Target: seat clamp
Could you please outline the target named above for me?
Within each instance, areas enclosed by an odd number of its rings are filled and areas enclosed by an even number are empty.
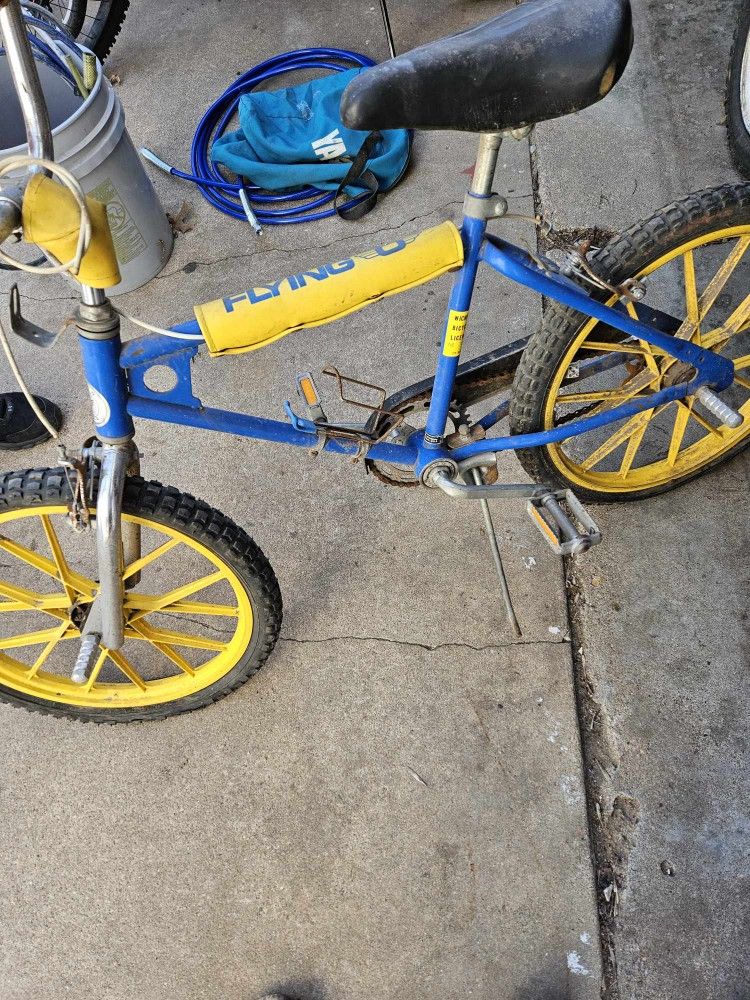
[[[508,204],[505,198],[495,193],[485,197],[474,194],[468,191],[464,201],[464,215],[472,218],[488,220],[502,217],[508,213]]]

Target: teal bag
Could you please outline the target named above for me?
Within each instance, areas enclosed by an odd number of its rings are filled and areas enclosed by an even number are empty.
[[[387,130],[370,133],[347,128],[341,121],[339,107],[342,94],[350,80],[364,70],[357,69],[331,74],[294,87],[266,92],[253,91],[241,97],[238,105],[240,129],[217,138],[212,148],[212,161],[265,190],[278,191],[304,186],[356,196],[367,195],[359,205],[338,211],[344,218],[359,218],[374,206],[378,193],[391,189],[403,176],[409,160],[411,139],[408,130]]]

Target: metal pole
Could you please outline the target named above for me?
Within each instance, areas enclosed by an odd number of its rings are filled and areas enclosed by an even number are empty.
[[[96,534],[100,591],[102,643],[109,649],[118,649],[123,645],[123,603],[124,599],[122,530],[121,517],[122,498],[127,467],[131,460],[131,442],[123,444],[104,445],[97,505]]]
[[[523,635],[516,615],[505,572],[487,499],[481,498],[480,504],[497,574],[499,579],[502,599],[508,620],[514,634],[518,639]],[[482,484],[483,480],[480,470],[475,468],[471,470],[472,477],[477,485]]]
[[[40,159],[54,160],[54,148],[48,111],[32,51],[28,38],[19,0],[0,0],[0,30],[11,75],[25,124],[29,154]],[[81,286],[82,301],[90,305],[103,304],[107,298],[102,290]],[[5,217],[12,213],[6,202],[0,206],[0,238],[7,238],[11,230],[11,221]],[[43,168],[33,167],[29,172],[44,172]]]
[[[396,53],[395,50],[394,39],[390,22],[389,14],[386,0],[380,0],[380,6],[391,58],[395,58]]]
[[[492,193],[492,189],[502,137],[502,133],[482,133],[479,138],[479,143],[477,157],[470,189],[471,194],[481,197],[485,197]]]
[[[19,0],[0,0],[0,29],[9,67],[25,124],[30,156],[46,159],[53,159],[53,146],[49,116],[22,14]]]

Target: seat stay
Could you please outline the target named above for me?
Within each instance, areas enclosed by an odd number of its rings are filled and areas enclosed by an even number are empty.
[[[705,384],[718,391],[728,388],[734,380],[734,366],[731,360],[705,349],[690,341],[673,337],[654,326],[638,321],[625,312],[602,303],[568,281],[542,271],[525,251],[495,236],[486,236],[480,260],[509,279],[577,310],[585,315],[595,318],[632,337],[646,342],[696,369],[695,387]]]

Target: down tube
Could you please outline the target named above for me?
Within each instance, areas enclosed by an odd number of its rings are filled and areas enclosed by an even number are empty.
[[[433,449],[441,448],[462,346],[463,336],[476,278],[480,252],[486,228],[486,220],[464,217],[462,230],[465,252],[464,263],[454,282],[446,315],[440,355],[438,361],[424,438],[424,448]]]

